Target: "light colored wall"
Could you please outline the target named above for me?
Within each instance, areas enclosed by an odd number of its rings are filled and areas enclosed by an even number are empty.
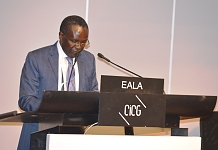
[[[218,95],[218,71],[217,67],[218,61],[216,57],[218,53],[217,49],[218,45],[218,18],[214,15],[218,13],[216,7],[218,2],[214,0],[209,1],[199,0],[184,0],[176,1],[175,14],[175,26],[173,44],[172,48],[171,38],[173,7],[175,1],[149,0],[121,0],[117,1],[103,0],[67,0],[58,2],[53,0],[41,1],[43,0],[33,1],[26,0],[18,1],[8,0],[0,2],[0,22],[1,40],[0,49],[2,56],[0,63],[0,84],[1,95],[0,104],[0,113],[3,113],[14,110],[19,110],[17,103],[18,97],[20,73],[26,56],[29,51],[48,45],[53,44],[58,38],[59,25],[63,18],[72,14],[76,14],[88,19],[90,31],[90,38],[91,46],[89,50],[96,56],[97,74],[99,83],[101,74],[112,75],[132,76],[111,65],[104,62],[97,58],[97,53],[101,52],[112,61],[144,77],[165,78],[165,89],[166,93],[177,94],[204,95]],[[7,150],[16,149],[21,127],[21,124],[4,124],[0,126],[0,135],[2,140],[0,142],[1,148]],[[189,127],[189,135],[200,135],[198,118],[187,121],[182,121],[181,127]],[[170,52],[172,53],[172,71],[171,78],[169,78]],[[86,9],[87,1],[90,6]]]

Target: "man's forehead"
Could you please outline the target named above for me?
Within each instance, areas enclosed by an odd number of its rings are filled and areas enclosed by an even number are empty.
[[[70,30],[74,30],[75,31],[76,30],[81,32],[83,30],[87,30],[87,27],[85,27],[78,25],[75,24],[71,25],[71,26]]]
[[[74,38],[78,38],[81,34],[87,34],[88,32],[88,31],[87,27],[83,27],[78,25],[72,25],[70,30],[74,37]]]

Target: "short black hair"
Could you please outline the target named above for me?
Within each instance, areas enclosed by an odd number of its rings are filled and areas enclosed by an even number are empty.
[[[65,18],[62,22],[60,26],[60,31],[65,34],[68,32],[72,25],[78,25],[82,27],[87,27],[88,30],[88,26],[85,20],[81,17],[76,15],[71,15],[73,16],[69,16]]]

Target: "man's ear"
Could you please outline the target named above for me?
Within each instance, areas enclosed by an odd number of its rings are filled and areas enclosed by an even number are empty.
[[[59,40],[62,41],[63,35],[63,34],[60,30],[59,35]]]

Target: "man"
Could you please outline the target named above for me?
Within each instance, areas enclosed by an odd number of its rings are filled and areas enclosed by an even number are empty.
[[[96,73],[95,60],[94,56],[89,52],[83,49],[90,44],[88,38],[89,31],[88,26],[84,19],[78,16],[73,15],[65,18],[62,22],[60,28],[59,37],[59,41],[52,45],[38,49],[28,53],[25,63],[23,67],[20,82],[20,86],[19,99],[18,103],[21,109],[25,111],[35,111],[39,106],[42,98],[43,90],[69,90],[68,84],[67,73],[68,75],[67,69],[69,64],[68,60],[70,57],[75,65],[74,67],[75,73],[73,74],[75,83],[73,88],[77,91],[91,91],[98,90],[98,85],[96,77]],[[18,146],[18,150],[29,150],[30,146],[30,133],[38,131],[38,123],[24,123],[21,134],[20,139]]]

